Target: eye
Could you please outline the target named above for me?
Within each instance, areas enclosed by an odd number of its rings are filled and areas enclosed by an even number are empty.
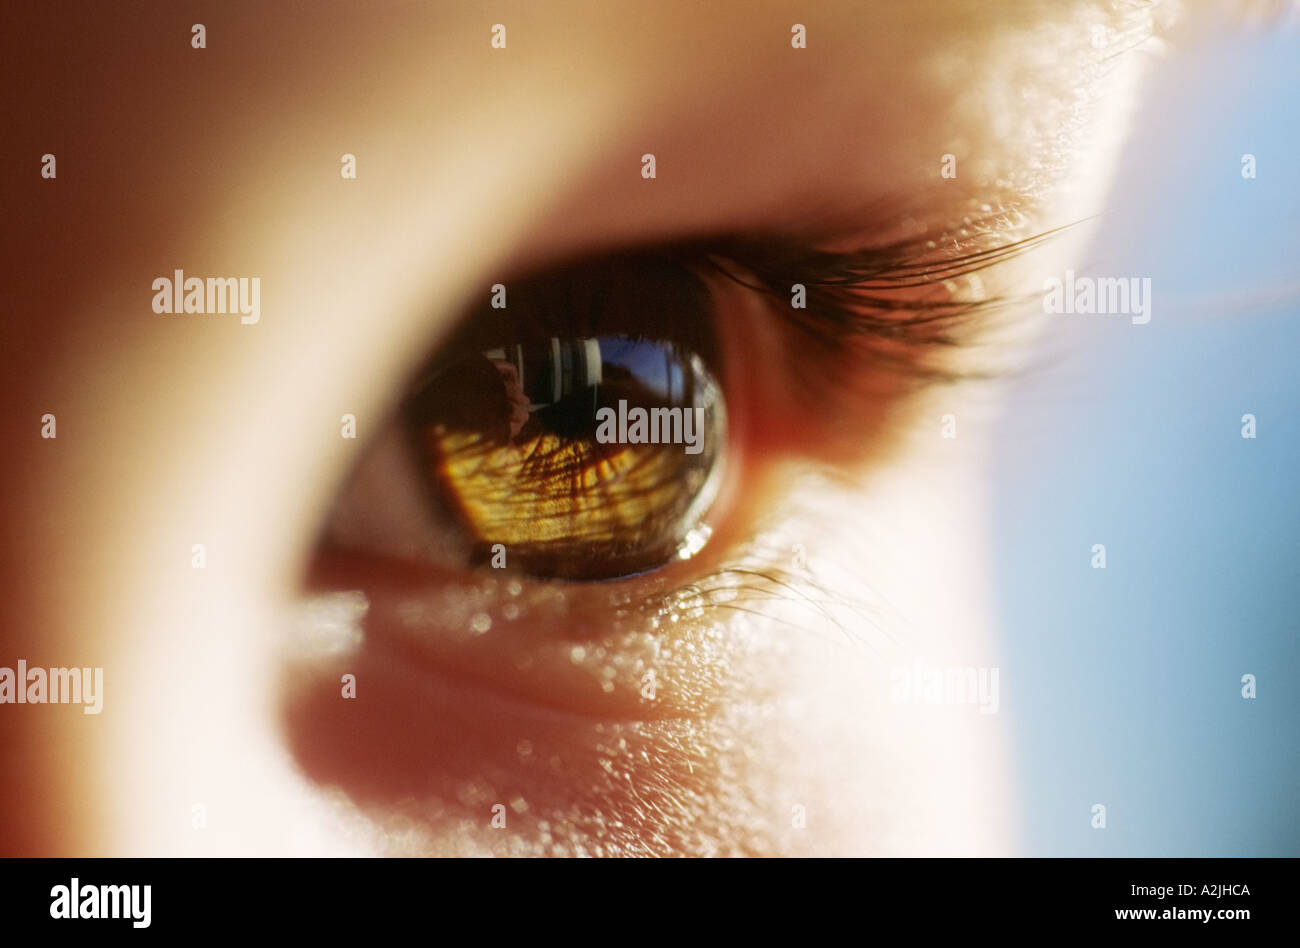
[[[444,541],[441,556],[454,549],[467,565],[505,566],[542,578],[595,581],[649,571],[699,551],[711,532],[704,519],[717,495],[725,470],[727,422],[708,288],[689,266],[667,257],[625,255],[603,258],[504,285],[471,314],[418,376],[399,411],[389,449],[404,452],[408,486],[419,493],[404,504],[423,507]],[[373,511],[378,500],[348,491],[343,502]],[[357,517],[344,508],[338,515],[345,523]]]

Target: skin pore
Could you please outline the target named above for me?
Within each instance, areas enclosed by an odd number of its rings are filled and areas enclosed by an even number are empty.
[[[778,233],[848,249],[917,238],[1009,244],[1097,212],[1137,88],[1151,16],[1092,3],[655,3],[556,5],[276,4],[192,14],[167,3],[83,10],[76,30],[33,13],[14,67],[30,79],[10,146],[23,239],[7,250],[13,290],[3,349],[8,443],[17,447],[3,483],[7,591],[0,632],[7,662],[105,667],[104,712],[92,718],[54,707],[0,712],[12,812],[2,846],[7,854],[1002,854],[1016,851],[1014,786],[1002,716],[890,702],[891,667],[999,665],[986,591],[983,431],[997,409],[995,385],[900,386],[851,346],[835,357],[851,392],[808,405],[796,398],[798,379],[820,372],[772,307],[786,304],[712,278],[718,335],[728,354],[729,482],[705,550],[650,577],[564,589],[518,577],[520,591],[478,571],[319,550],[320,537],[350,476],[381,444],[414,372],[491,285],[596,253],[723,234]],[[155,315],[150,283],[174,271],[260,277],[262,318]],[[945,291],[1015,298],[1066,267],[1087,229],[1079,228]],[[803,595],[733,606],[748,583],[736,570],[801,570]],[[996,340],[952,355],[964,367],[1011,360],[1028,321],[1002,311]],[[399,469],[371,497],[405,510]],[[655,703],[638,698],[644,668],[658,669]],[[716,574],[706,603],[679,591]],[[39,179],[38,158],[58,154],[58,178]],[[38,418],[57,414],[58,439],[40,440]],[[960,437],[940,439],[942,414],[958,415]],[[204,17],[208,47],[191,48],[190,25]],[[342,414],[356,415],[359,439],[338,436]],[[807,49],[791,48],[791,24],[807,25]],[[356,155],[357,179],[340,177],[341,155]],[[341,675],[356,676],[357,699],[340,698]],[[507,48],[491,48],[492,24],[506,24]],[[467,638],[464,624],[482,614],[490,630]],[[192,568],[192,545],[205,545],[207,568]],[[354,593],[308,607],[305,594]],[[641,177],[644,153],[656,155],[656,178]],[[507,829],[491,826],[494,805],[505,805]]]

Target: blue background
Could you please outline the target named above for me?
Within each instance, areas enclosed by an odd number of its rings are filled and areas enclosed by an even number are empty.
[[[1300,855],[1300,690],[1300,416],[1300,253],[1300,43],[1293,28],[1217,38],[1213,50],[1157,72],[1149,105],[1140,112],[1094,244],[1077,273],[1152,277],[1153,315],[1149,325],[1133,325],[1127,316],[1049,316],[1038,363],[1017,380],[998,434],[996,579],[1002,649],[1002,713],[1013,716],[1024,849],[1038,855]],[[1107,829],[1090,827],[1093,803],[1107,806]],[[1091,569],[1092,544],[1106,544],[1107,568]],[[1257,416],[1257,439],[1240,437],[1245,412]],[[1243,700],[1241,676],[1256,675],[1258,698]],[[1256,179],[1242,179],[1241,155],[1256,155]]]

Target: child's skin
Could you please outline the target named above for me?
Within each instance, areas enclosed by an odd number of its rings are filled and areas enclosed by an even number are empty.
[[[707,684],[660,684],[676,724],[604,723],[581,674],[548,677],[547,710],[513,672],[547,644],[612,622],[600,594],[574,593],[566,610],[498,638],[492,655],[442,656],[431,668],[375,646],[342,658],[295,654],[283,633],[333,502],[420,363],[460,313],[516,273],[616,245],[829,223],[880,240],[908,216],[941,227],[989,203],[1024,213],[1013,240],[1084,218],[1099,207],[1142,70],[1141,52],[1120,55],[1097,80],[1093,25],[1131,42],[1126,23],[1090,2],[655,3],[444,5],[257,4],[190,15],[172,4],[86,5],[72,24],[41,10],[7,32],[25,41],[10,59],[23,87],[6,148],[13,191],[3,321],[5,594],[0,616],[0,662],[105,667],[104,711],[91,717],[69,707],[0,707],[6,806],[0,851],[38,855],[401,852],[996,854],[1016,851],[1014,786],[999,715],[889,703],[889,669],[924,655],[937,665],[996,666],[985,580],[983,436],[987,401],[955,388],[924,393],[906,414],[879,400],[852,408],[844,445],[758,440],[776,430],[804,430],[779,382],[801,355],[752,296],[720,295],[719,331],[746,363],[769,367],[770,387],[735,388],[727,410],[760,449],[738,457],[732,519],[708,547],[719,558],[763,524],[783,550],[801,545],[830,596],[889,604],[861,622],[856,646],[815,610],[793,611],[795,628],[741,613],[683,621],[705,640],[716,621],[727,643]],[[150,282],[180,267],[195,275],[260,277],[261,318],[155,315]],[[987,293],[1019,292],[1071,263],[1073,236],[980,274]],[[328,574],[340,589],[368,587],[378,566],[344,558]],[[832,485],[790,473],[797,461],[828,462],[845,476]],[[939,416],[959,415],[959,439],[939,439]],[[342,414],[356,414],[360,438],[339,438]],[[39,177],[42,154],[57,155],[57,179]],[[57,415],[57,440],[39,437],[45,412]],[[207,48],[191,47],[191,24],[202,16]],[[791,48],[792,24],[807,25],[807,49]],[[344,673],[357,675],[357,699],[339,696]],[[356,155],[357,179],[340,177],[341,155]],[[507,25],[506,49],[491,48],[494,23]],[[495,803],[506,803],[507,829],[491,827]],[[957,177],[939,176],[944,154],[957,156]],[[642,178],[642,154],[657,156],[656,178]],[[192,568],[192,545],[206,546],[206,569]],[[471,579],[439,575],[441,590]]]

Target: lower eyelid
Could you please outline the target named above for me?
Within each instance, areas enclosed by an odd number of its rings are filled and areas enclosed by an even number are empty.
[[[646,720],[707,714],[723,699],[727,676],[741,642],[726,626],[742,612],[740,599],[749,596],[747,608],[759,605],[756,588],[762,584],[762,597],[780,593],[777,584],[757,583],[755,573],[735,574],[737,547],[749,539],[746,530],[747,508],[743,505],[697,559],[678,562],[652,574],[601,583],[569,583],[534,580],[511,572],[438,566],[436,560],[400,560],[324,547],[317,555],[306,584],[309,596],[347,590],[367,605],[360,626],[361,649],[372,640],[421,667],[544,706],[606,720]],[[656,679],[655,698],[648,702],[642,695],[650,670]],[[758,569],[764,567],[751,554],[745,562]],[[723,594],[721,585],[730,585],[736,595]]]
[[[800,530],[788,513],[773,513],[783,498],[779,487],[776,492],[746,501],[734,523],[699,560],[679,563],[661,572],[625,580],[591,584],[538,581],[507,573],[475,572],[325,550],[319,555],[309,583],[314,591],[350,590],[367,605],[361,625],[361,648],[371,643],[429,672],[535,705],[599,720],[656,720],[710,715],[727,702],[732,671],[750,663],[754,649],[764,650],[753,620],[761,616],[768,635],[798,634],[810,624],[858,620],[862,609],[821,586],[806,565],[806,549],[788,540]],[[754,535],[749,526],[762,520],[781,525]],[[653,672],[654,699],[645,699],[648,672]]]
[[[509,693],[537,704],[606,720],[649,720],[700,712],[716,699],[706,694],[710,666],[720,661],[727,644],[702,626],[700,608],[657,616],[652,614],[663,596],[645,591],[647,585],[663,591],[671,587],[661,579],[604,584],[559,584],[459,573],[445,573],[378,560],[361,563],[354,554],[335,557],[326,554],[321,558],[312,580],[316,589],[352,589],[364,596],[368,606],[362,624],[363,643],[373,638],[419,665],[496,692]],[[642,698],[643,680],[651,669],[661,682],[652,701]]]

